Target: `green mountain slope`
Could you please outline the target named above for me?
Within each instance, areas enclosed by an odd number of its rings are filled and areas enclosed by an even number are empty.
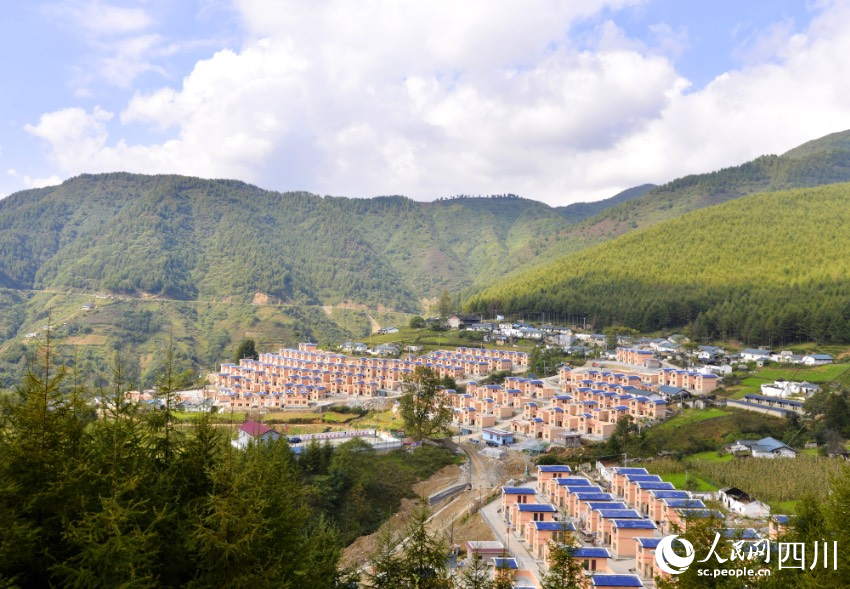
[[[197,374],[229,359],[240,339],[253,336],[264,350],[310,338],[324,344],[369,336],[373,324],[404,326],[410,318],[389,311],[423,312],[423,299],[491,283],[498,276],[549,255],[545,240],[560,233],[570,223],[546,204],[511,196],[488,198],[457,198],[422,204],[403,197],[352,199],[267,191],[236,181],[211,181],[175,176],[144,176],[119,173],[79,176],[57,187],[21,192],[0,201],[0,387],[14,383],[27,363],[22,358],[43,335],[49,318],[55,343],[84,361],[93,374],[109,372],[107,364],[117,348],[139,361],[128,369],[134,381],[150,387],[169,341],[174,341],[179,371]],[[94,293],[112,293],[111,298],[95,298]]]
[[[644,330],[691,325],[695,337],[736,337],[751,342],[780,343],[818,339],[850,299],[850,232],[850,183],[798,190],[759,194],[686,215],[563,258],[554,263],[516,275],[470,298],[468,308],[484,312],[495,308],[502,312],[545,312],[587,316],[595,326],[622,324]],[[828,341],[850,341],[850,309],[831,328]]]
[[[257,291],[283,301],[330,305],[346,301],[418,311],[421,298],[437,295],[442,288],[457,290],[474,285],[480,276],[490,277],[533,260],[536,254],[532,241],[562,232],[569,224],[556,211],[541,203],[515,197],[446,200],[423,204],[400,196],[370,199],[324,198],[310,194],[269,192],[237,181],[210,181],[184,177],[109,174],[77,177],[57,187],[17,193],[0,202],[0,285],[8,288],[104,290],[119,293],[146,293],[187,300],[238,297],[248,301]]]
[[[600,201],[590,202],[580,202],[561,207],[555,208],[570,221],[576,223],[599,214],[606,209],[621,203],[638,198],[656,187],[654,184],[645,184],[634,187],[625,190],[612,197]]]
[[[575,251],[613,238],[638,228],[647,227],[691,211],[711,206],[758,192],[776,191],[850,181],[850,131],[843,131],[807,143],[781,156],[767,155],[741,165],[705,174],[689,175],[652,189],[644,195],[605,209],[597,215],[568,228],[558,239],[562,250]]]

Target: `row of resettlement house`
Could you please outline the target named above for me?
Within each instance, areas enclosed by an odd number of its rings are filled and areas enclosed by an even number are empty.
[[[601,440],[610,437],[620,419],[628,415],[636,422],[656,422],[667,418],[669,401],[681,401],[681,392],[688,394],[704,394],[717,388],[717,375],[666,368],[651,370],[598,370],[572,369],[565,366],[559,370],[560,386],[556,388],[546,385],[544,381],[516,376],[507,377],[502,385],[469,382],[464,393],[451,390],[444,391],[445,400],[453,409],[454,422],[463,432],[481,428],[486,433],[503,433],[490,439],[498,439],[500,444],[509,443],[515,434],[555,444],[568,445],[576,443],[578,438]],[[508,430],[491,429],[507,419]]]
[[[484,376],[497,371],[519,371],[527,368],[529,356],[526,352],[501,349],[493,350],[461,347],[453,351],[438,350],[424,356],[408,356],[397,359],[369,357],[354,357],[319,349],[314,343],[300,343],[297,349],[282,348],[276,353],[262,353],[257,360],[243,359],[237,364],[225,363],[214,377],[217,390],[216,405],[223,409],[303,407],[324,400],[330,395],[353,397],[372,397],[387,391],[399,391],[403,383],[420,365],[432,369],[439,377],[462,378]]]
[[[642,468],[616,467],[606,470],[601,485],[583,476],[574,475],[567,465],[542,465],[538,468],[536,485],[502,487],[501,515],[510,531],[517,535],[523,547],[535,561],[549,565],[549,541],[560,541],[565,533],[572,533],[582,544],[573,554],[581,563],[593,586],[640,587],[659,576],[668,576],[656,564],[655,551],[664,536],[685,528],[696,519],[715,518],[721,537],[728,543],[741,542],[756,549],[766,540],[753,528],[729,528],[724,525],[725,515],[718,510],[710,509],[690,492],[678,489]],[[786,532],[788,517],[777,516],[767,521],[768,539],[773,540]],[[610,564],[615,560],[633,560],[627,568],[636,575],[615,574]]]

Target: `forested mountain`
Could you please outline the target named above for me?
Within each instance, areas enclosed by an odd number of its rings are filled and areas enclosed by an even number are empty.
[[[536,284],[568,279],[569,274],[541,279],[546,272],[562,271],[562,265],[546,266],[564,255],[687,212],[755,192],[850,180],[850,132],[842,132],[805,144],[781,156],[765,156],[738,167],[682,178],[635,196],[650,186],[636,187],[600,203],[584,203],[558,209],[510,194],[483,198],[459,197],[422,203],[400,196],[359,199],[267,191],[238,181],[119,173],[80,176],[55,187],[24,191],[0,200],[0,386],[11,384],[25,367],[24,353],[52,321],[59,346],[71,345],[80,363],[105,367],[108,354],[121,347],[139,361],[129,368],[136,382],[149,385],[158,368],[158,352],[173,339],[181,372],[197,375],[228,358],[242,337],[254,338],[267,349],[309,338],[324,344],[368,336],[377,323],[391,325],[407,321],[390,311],[428,312],[427,302],[447,289],[454,297],[473,295],[507,278],[514,285],[529,268]],[[717,324],[694,291],[670,304],[658,302],[644,316],[634,316],[641,307],[616,299],[564,305],[560,289],[537,296],[527,289],[515,299],[499,286],[472,300],[476,308],[493,307],[493,301],[508,299],[513,309],[550,307],[586,308],[602,322],[625,316],[634,327],[684,324],[700,316],[705,333],[749,334],[756,339],[770,338],[776,330],[761,319],[749,317],[750,326]],[[785,318],[778,337],[802,337],[799,320]],[[679,233],[667,234],[666,256],[678,255]],[[761,251],[762,259],[776,264],[773,251]],[[573,222],[606,206],[597,216]],[[580,293],[600,281],[578,285]],[[761,226],[757,214],[746,226]],[[95,299],[95,292],[112,297]]]
[[[403,325],[408,320],[390,310],[423,312],[423,299],[487,283],[504,273],[550,255],[546,241],[570,225],[557,211],[542,203],[509,195],[481,198],[456,197],[423,204],[401,196],[357,199],[265,191],[238,181],[217,181],[175,176],[148,176],[119,173],[76,177],[56,187],[19,192],[0,201],[0,387],[14,383],[25,366],[22,355],[43,333],[51,320],[56,341],[92,373],[104,372],[113,349],[124,349],[135,364],[128,367],[134,382],[150,387],[166,342],[174,340],[179,371],[195,376],[230,358],[240,339],[250,336],[267,349],[308,338],[326,344],[368,336],[374,324]]]
[[[638,198],[657,186],[653,184],[644,184],[639,186],[633,187],[625,190],[612,197],[600,201],[588,202],[580,202],[561,207],[555,208],[570,221],[576,223],[590,217],[597,215],[606,209],[621,203]]]
[[[0,201],[0,287],[35,289],[81,289],[150,294],[185,300],[241,297],[247,301],[257,292],[285,301],[327,305],[347,301],[418,311],[421,298],[438,294],[443,287],[454,291],[474,284],[478,276],[491,276],[535,259],[534,240],[562,231],[568,224],[556,211],[540,203],[516,197],[475,199],[463,198],[423,203],[400,197],[361,199],[323,197],[301,192],[280,194],[235,181],[214,181],[174,176],[144,176],[119,173],[75,178],[57,187],[21,192]]]
[[[560,250],[576,251],[618,236],[638,228],[647,227],[668,219],[672,219],[690,211],[718,204],[757,192],[776,191],[850,181],[850,131],[843,131],[809,142],[780,156],[766,155],[741,165],[709,173],[686,176],[656,187],[641,196],[604,209],[597,215],[579,222],[559,236]]]
[[[645,331],[690,325],[695,337],[738,338],[748,342],[779,343],[819,339],[835,318],[826,341],[850,341],[850,309],[844,309],[850,298],[850,232],[850,183],[760,194],[691,213],[645,230],[639,230],[533,270],[513,276],[469,299],[469,309],[479,311],[560,313],[585,316],[597,327],[618,323]]]

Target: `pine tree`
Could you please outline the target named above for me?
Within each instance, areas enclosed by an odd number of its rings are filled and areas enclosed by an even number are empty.
[[[541,584],[542,589],[585,589],[589,585],[588,578],[584,573],[581,563],[575,556],[575,550],[579,545],[572,534],[564,529],[559,540],[551,540],[547,546],[548,554],[549,570],[543,578]]]
[[[406,578],[407,586],[411,589],[448,589],[451,585],[447,572],[447,560],[448,552],[446,544],[434,534],[430,533],[426,527],[430,513],[424,501],[415,511],[406,531],[407,535],[402,560],[402,569]]]
[[[474,552],[467,555],[467,564],[458,582],[458,589],[494,589],[493,582],[489,569],[485,562]]]

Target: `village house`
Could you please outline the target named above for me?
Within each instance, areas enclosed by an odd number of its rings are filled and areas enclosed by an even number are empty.
[[[610,552],[607,548],[601,547],[579,547],[574,550],[573,557],[580,562],[583,570],[592,575],[599,573],[606,573],[610,571],[609,563],[612,557]]]
[[[473,325],[473,324],[481,322],[481,317],[479,316],[456,314],[449,317],[448,322],[449,327],[453,329],[460,329],[464,327]]]
[[[806,382],[798,382],[781,380],[777,380],[772,383],[765,383],[760,385],[761,394],[766,396],[779,397],[784,397],[799,396],[810,397],[821,389],[819,386]]]
[[[645,519],[626,519],[618,520],[612,520],[611,531],[611,549],[617,559],[622,558],[634,557],[637,551],[635,539],[639,537],[647,536],[647,534],[653,534],[657,527],[653,522]]]
[[[828,354],[807,354],[802,357],[802,363],[807,366],[818,366],[830,364],[834,363],[835,360],[834,357]]]
[[[634,539],[636,543],[635,565],[635,569],[639,576],[643,578],[652,580],[657,576],[668,576],[657,567],[655,555],[656,548],[663,538],[647,537],[638,537]]]
[[[744,362],[763,362],[771,360],[771,351],[768,349],[759,349],[745,348],[739,353],[740,359]]]
[[[728,487],[720,489],[717,493],[717,499],[725,505],[727,509],[733,512],[746,517],[755,518],[765,517],[770,514],[770,510],[769,506],[759,501],[753,499],[745,492],[735,487]]]
[[[516,503],[510,507],[510,514],[509,525],[512,525],[520,536],[524,536],[526,527],[533,522],[550,522],[555,521],[555,516],[558,510],[553,506],[546,503],[542,504],[536,503]]]
[[[240,426],[237,439],[231,442],[234,447],[238,449],[246,449],[250,444],[269,442],[279,439],[280,433],[266,425],[255,421],[247,421]]]
[[[556,478],[568,478],[572,472],[570,467],[567,465],[538,465],[537,470],[537,490],[539,494],[546,495],[548,494],[549,482],[550,481]]]
[[[525,540],[528,546],[529,552],[534,558],[548,560],[548,545],[550,541],[560,541],[563,537],[564,532],[575,532],[576,528],[571,522],[565,521],[534,521],[525,528]]]
[[[795,458],[797,455],[797,451],[789,446],[771,437],[767,437],[759,440],[739,440],[728,447],[729,453],[748,453],[754,458]]]
[[[604,510],[621,510],[628,509],[625,503],[616,501],[604,501],[600,502],[588,502],[583,505],[583,509],[588,513],[579,519],[582,531],[591,536],[596,536],[601,524],[602,517],[601,512]]]
[[[790,522],[790,517],[786,515],[774,515],[769,518],[769,523],[768,532],[770,540],[776,541],[775,540],[786,535],[788,531],[788,526]]]
[[[732,406],[744,409],[756,411],[766,414],[770,414],[775,416],[786,417],[788,413],[794,413],[803,414],[804,410],[804,402],[799,400],[748,393],[740,400],[727,400],[727,406]]]

